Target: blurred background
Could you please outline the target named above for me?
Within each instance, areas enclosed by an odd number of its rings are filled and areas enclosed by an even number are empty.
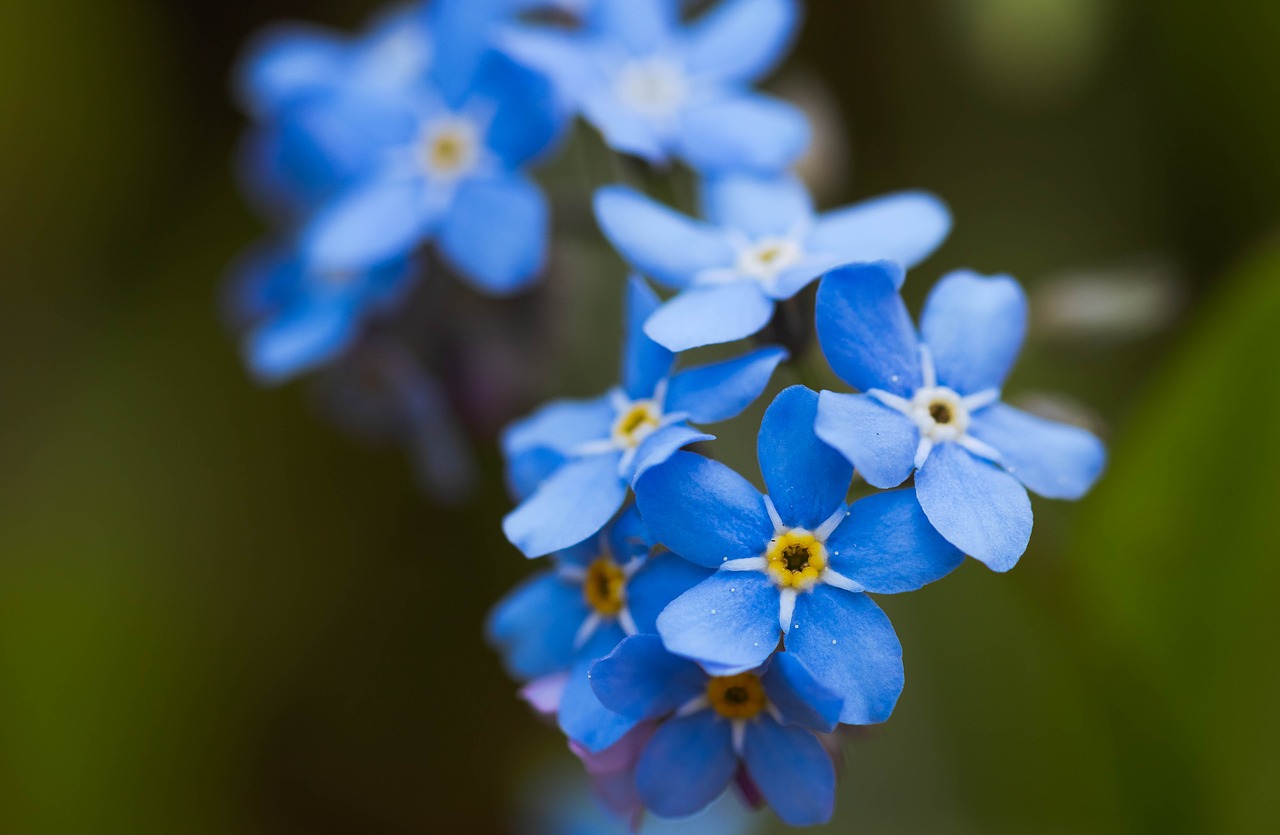
[[[226,265],[263,230],[238,192],[232,160],[243,121],[230,96],[228,75],[246,37],[265,22],[296,17],[353,28],[378,7],[358,0],[258,0],[241,3],[70,0],[2,1],[0,15],[0,831],[8,833],[370,833],[563,831],[538,817],[560,789],[546,775],[576,768],[557,733],[535,722],[480,636],[484,611],[532,568],[502,538],[497,522],[508,508],[492,438],[500,424],[550,396],[594,394],[613,382],[622,267],[604,250],[581,203],[594,183],[567,165],[548,171],[561,235],[554,276],[530,301],[482,302],[455,284],[447,293],[477,316],[477,353],[449,367],[478,390],[464,406],[483,476],[472,499],[449,506],[428,499],[402,449],[359,441],[335,427],[312,386],[259,389],[247,376],[217,310]],[[1098,490],[1077,506],[1038,501],[1032,549],[1012,575],[995,576],[976,563],[916,594],[882,600],[905,644],[908,684],[893,720],[851,738],[833,833],[1262,832],[1280,815],[1280,605],[1280,478],[1280,5],[1270,0],[905,0],[887,4],[811,0],[802,40],[773,87],[811,109],[821,140],[806,169],[825,207],[908,186],[943,194],[958,219],[952,240],[908,281],[910,303],[950,267],[1015,273],[1033,292],[1034,334],[1008,393],[1098,425],[1111,442],[1113,466]],[[485,383],[512,377],[498,331],[512,319],[525,323],[522,384],[485,397]],[[748,472],[758,408],[725,434],[725,457]]]

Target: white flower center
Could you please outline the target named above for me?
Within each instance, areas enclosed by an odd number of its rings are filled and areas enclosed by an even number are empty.
[[[969,411],[960,395],[947,387],[929,387],[918,389],[911,399],[909,415],[919,428],[921,435],[936,443],[956,440],[964,436],[969,424]]]
[[[612,438],[617,447],[623,449],[633,449],[637,447],[662,425],[662,409],[655,400],[638,400],[630,403],[625,410],[620,411],[612,429]]]
[[[616,76],[615,91],[618,98],[624,106],[647,117],[654,118],[671,117],[686,102],[689,92],[689,82],[684,70],[675,62],[659,56],[637,59],[625,63]]]
[[[768,237],[754,242],[739,251],[736,263],[738,272],[766,284],[774,282],[781,273],[800,262],[803,254],[800,244],[792,238]]]
[[[420,145],[420,160],[425,173],[432,179],[449,182],[458,180],[470,173],[476,166],[480,157],[480,132],[474,121],[458,116],[447,116],[432,122],[424,129]]]

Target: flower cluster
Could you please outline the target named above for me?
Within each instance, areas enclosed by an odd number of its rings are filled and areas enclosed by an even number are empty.
[[[496,605],[486,629],[527,701],[561,728],[609,807],[635,824],[646,810],[666,818],[693,815],[733,785],[750,805],[768,804],[790,825],[817,824],[833,814],[839,727],[887,721],[904,686],[902,647],[873,595],[906,593],[945,577],[969,555],[1000,572],[1013,568],[1028,544],[1033,520],[1028,492],[1066,500],[1084,495],[1105,466],[1105,451],[1094,435],[1004,405],[1001,391],[1026,334],[1027,299],[1013,278],[955,271],[937,282],[916,326],[899,294],[907,272],[935,252],[952,228],[948,208],[928,193],[909,191],[820,212],[793,168],[809,143],[802,112],[751,87],[782,60],[799,26],[799,0],[722,0],[693,16],[680,0],[439,0],[399,10],[353,40],[296,26],[263,36],[246,61],[239,86],[256,123],[244,148],[253,191],[281,225],[276,244],[246,262],[232,297],[249,365],[262,379],[282,379],[351,354],[376,318],[398,308],[427,265],[452,271],[483,294],[513,294],[535,281],[547,261],[550,221],[546,199],[528,173],[577,118],[594,127],[609,148],[660,175],[678,167],[697,176],[699,207],[680,211],[630,186],[606,183],[594,193],[594,215],[606,239],[634,271],[626,284],[619,382],[595,399],[554,401],[508,427],[501,437],[508,487],[516,501],[502,528],[519,552],[551,563]],[[832,369],[856,394],[787,386],[768,405],[756,438],[763,491],[716,459],[711,426],[735,419],[763,395],[803,338],[775,346],[783,317],[817,340]],[[696,364],[683,352],[744,341]]]

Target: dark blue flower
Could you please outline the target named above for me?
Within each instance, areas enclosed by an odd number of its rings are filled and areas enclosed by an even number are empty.
[[[673,351],[741,339],[757,332],[770,321],[777,301],[788,299],[831,268],[847,263],[888,259],[912,266],[930,255],[944,240],[952,224],[949,212],[939,199],[922,192],[897,193],[817,215],[804,184],[794,177],[758,178],[737,175],[707,180],[701,201],[707,222],[686,217],[629,188],[614,186],[598,191],[595,202],[596,216],[605,234],[632,266],[655,280],[681,291],[644,324],[647,335]]]
[[[613,149],[660,164],[676,157],[703,171],[781,171],[795,161],[809,143],[809,129],[803,114],[793,106],[750,90],[750,85],[771,70],[788,50],[800,15],[795,0],[728,0],[687,26],[680,23],[680,0],[595,0],[585,11],[585,26],[578,32],[521,29],[509,33],[502,43],[513,56],[552,78],[567,106],[596,126]]]
[[[777,653],[765,665],[733,675],[711,676],[693,662],[668,653],[657,635],[632,636],[591,668],[591,684],[602,702],[617,713],[641,721],[668,717],[653,734],[636,764],[636,784],[641,800],[659,816],[680,817],[696,813],[724,791],[741,765],[782,820],[793,825],[811,825],[828,821],[833,811],[835,776],[832,760],[815,733],[832,731],[842,708],[840,698],[818,683],[795,653]]]
[[[1001,389],[1022,344],[1026,329],[1027,303],[1019,284],[1007,276],[984,277],[967,271],[949,274],[936,285],[926,303],[918,336],[896,288],[903,272],[897,265],[883,263],[843,267],[824,278],[817,299],[817,328],[822,348],[835,372],[863,394],[821,393],[815,431],[843,454],[872,486],[893,487],[915,472],[915,487],[926,516],[938,531],[959,548],[1000,572],[1013,567],[1025,549],[1033,524],[1027,488],[1048,498],[1078,499],[1102,473],[1107,455],[1101,441],[1083,429],[1040,418],[1001,403]]]
[[[487,624],[488,641],[500,650],[512,675],[521,680],[538,680],[556,676],[558,692],[549,700],[567,737],[590,751],[599,751],[615,743],[637,723],[603,707],[592,691],[587,675],[591,664],[611,651],[625,636],[654,631],[658,613],[673,599],[703,579],[709,572],[666,553],[651,557],[648,536],[633,507],[594,540],[555,554],[556,567],[531,577],[495,607]]]
[[[658,305],[658,299],[643,281],[635,277],[629,284],[627,326],[621,386],[598,398],[584,401],[555,401],[509,428],[502,440],[513,490],[525,500],[503,520],[506,537],[528,556],[536,557],[574,545],[595,534],[620,509],[634,480],[647,469],[666,460],[675,451],[696,441],[712,439],[689,425],[722,421],[737,415],[759,396],[786,352],[779,348],[764,348],[735,359],[692,368],[673,374],[674,355],[644,336],[641,325]]]
[[[951,572],[963,557],[929,525],[911,489],[879,494],[845,505],[853,470],[841,455],[817,438],[813,429],[819,396],[798,385],[782,392],[767,410],[758,438],[758,458],[769,493],[763,497],[750,483],[720,463],[683,451],[644,475],[635,487],[640,511],[654,538],[691,562],[717,570],[715,574],[670,604],[658,619],[658,629],[668,649],[725,675],[752,669],[764,662],[782,639],[788,653],[800,659],[821,683],[844,700],[840,721],[855,724],[879,723],[889,717],[903,685],[901,648],[888,618],[864,592],[895,593],[916,589]]]
[[[286,249],[266,248],[253,253],[236,269],[230,293],[230,313],[234,322],[245,332],[243,341],[245,361],[252,372],[262,382],[276,383],[328,363],[345,353],[361,333],[366,319],[398,303],[419,275],[415,263],[404,259],[389,261],[369,270],[333,271],[312,268],[296,253]]]

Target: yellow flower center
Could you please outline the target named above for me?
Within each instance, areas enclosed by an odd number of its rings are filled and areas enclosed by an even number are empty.
[[[624,571],[612,560],[607,557],[601,557],[593,562],[587,569],[583,587],[585,601],[600,615],[611,616],[617,615],[625,604],[625,593],[626,577]]]
[[[636,447],[661,425],[661,414],[655,403],[649,400],[640,400],[631,405],[629,409],[618,417],[612,430],[613,439],[621,446],[628,448]]]
[[[937,424],[947,424],[951,422],[953,418],[951,406],[947,402],[939,400],[930,404],[928,410],[931,417]]]
[[[706,693],[708,700],[715,711],[725,718],[742,720],[753,718],[767,707],[767,699],[763,686],[758,676],[752,673],[744,673],[731,676],[713,677],[708,681]]]
[[[797,528],[786,531],[771,540],[765,555],[767,562],[766,571],[779,586],[807,590],[816,584],[827,567],[827,552],[825,546],[809,531]]]
[[[450,118],[438,123],[428,130],[422,142],[422,159],[428,172],[437,178],[456,179],[468,173],[476,164],[479,146],[476,128],[469,122],[459,118]]]

